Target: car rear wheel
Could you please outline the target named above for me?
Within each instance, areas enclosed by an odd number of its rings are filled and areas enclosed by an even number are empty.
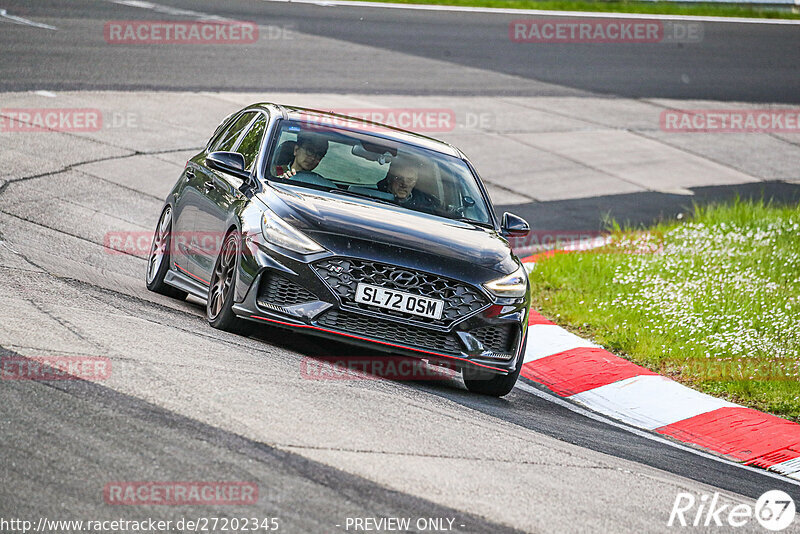
[[[491,396],[500,397],[507,395],[514,387],[517,381],[524,361],[524,357],[527,340],[526,336],[516,367],[512,372],[507,375],[500,375],[489,373],[480,369],[468,368],[464,368],[462,372],[462,377],[467,388],[470,392],[480,394]]]
[[[172,216],[172,206],[165,206],[155,231],[148,259],[146,278],[147,288],[151,291],[182,300],[186,298],[187,293],[177,288],[170,286],[163,281],[170,266],[170,255]]]
[[[237,317],[233,311],[233,304],[236,273],[239,255],[239,245],[240,241],[238,232],[232,231],[226,237],[215,264],[210,283],[206,307],[206,316],[210,325],[215,328],[230,332],[244,334],[249,330],[247,322]]]

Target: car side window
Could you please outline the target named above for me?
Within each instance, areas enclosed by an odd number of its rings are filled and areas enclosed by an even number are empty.
[[[206,149],[210,151],[211,147],[217,143],[221,139],[225,132],[235,119],[236,113],[232,113],[225,118],[217,127],[209,140],[206,145]]]
[[[210,151],[230,151],[234,146],[240,135],[255,116],[257,112],[248,112],[241,115],[220,138],[212,147]]]
[[[237,150],[235,150],[244,156],[246,170],[251,170],[256,159],[261,145],[261,140],[266,127],[267,119],[262,113],[259,118],[254,121],[249,130],[244,136]]]

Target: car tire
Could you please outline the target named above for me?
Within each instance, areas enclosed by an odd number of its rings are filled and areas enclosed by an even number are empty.
[[[238,232],[234,230],[226,236],[215,263],[210,282],[206,306],[206,317],[210,325],[214,328],[238,334],[245,334],[249,332],[249,323],[236,316],[233,310],[233,303],[235,290],[236,270],[238,266],[240,247],[240,237]]]
[[[524,360],[525,349],[527,344],[527,333],[526,338],[523,344],[519,359],[515,369],[507,375],[499,375],[478,369],[472,368],[464,368],[462,372],[462,377],[467,388],[470,392],[489,396],[500,397],[504,396],[511,392],[517,382]]]
[[[182,300],[187,297],[187,293],[164,282],[166,274],[170,267],[171,253],[172,208],[168,205],[163,210],[155,231],[149,255],[146,276],[146,285],[149,290],[163,295]]]

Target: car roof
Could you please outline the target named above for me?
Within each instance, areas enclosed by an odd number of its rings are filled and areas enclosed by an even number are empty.
[[[418,146],[444,154],[461,158],[463,154],[456,148],[448,143],[412,132],[398,128],[360,118],[339,114],[334,112],[264,102],[254,105],[266,108],[278,108],[287,119],[309,122],[318,122],[322,124],[352,130],[369,135],[375,135],[400,142]],[[380,130],[376,131],[374,126],[380,126]]]

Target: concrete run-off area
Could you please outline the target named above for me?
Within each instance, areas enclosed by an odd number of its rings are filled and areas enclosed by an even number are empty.
[[[508,205],[645,192],[692,195],[691,188],[740,185],[762,181],[798,181],[796,162],[800,156],[800,132],[725,133],[669,131],[661,126],[661,114],[668,109],[765,109],[763,105],[684,101],[573,97],[427,97],[268,93],[104,93],[11,93],[3,95],[0,105],[0,133],[5,149],[0,156],[0,179],[13,180],[69,167],[113,180],[120,180],[120,166],[113,163],[116,157],[126,157],[123,173],[136,174],[141,181],[136,188],[161,198],[168,190],[177,165],[203,145],[217,124],[229,113],[253,102],[269,101],[351,114],[404,127],[451,142],[463,150],[473,161],[489,187],[495,205]],[[96,116],[64,118],[46,116],[47,111],[89,110]],[[18,125],[38,121],[47,131],[32,132]],[[154,154],[187,150],[168,157]],[[85,164],[100,159],[109,163]]]

